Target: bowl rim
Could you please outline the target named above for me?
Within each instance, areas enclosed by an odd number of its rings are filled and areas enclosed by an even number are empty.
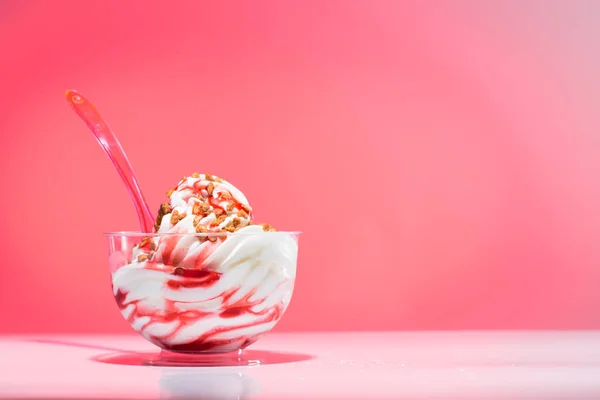
[[[216,236],[248,236],[271,235],[276,234],[299,235],[303,232],[299,231],[291,231],[247,232],[218,232],[196,233],[187,233],[155,232],[125,231],[115,231],[113,232],[104,232],[103,235],[107,237],[150,237],[173,236],[201,237]]]

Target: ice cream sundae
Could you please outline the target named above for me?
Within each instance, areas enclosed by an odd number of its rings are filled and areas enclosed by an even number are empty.
[[[227,352],[245,348],[271,329],[279,320],[289,304],[294,284],[298,246],[296,233],[277,231],[268,224],[254,223],[252,208],[243,193],[230,183],[214,175],[194,173],[181,179],[178,184],[167,192],[168,201],[160,205],[152,234],[137,233],[133,234],[120,233],[108,234],[111,253],[110,258],[113,292],[122,314],[132,327],[150,341],[166,350],[191,353],[208,352]]]

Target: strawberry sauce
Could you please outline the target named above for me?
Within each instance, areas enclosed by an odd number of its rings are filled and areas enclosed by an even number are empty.
[[[149,321],[139,329],[140,333],[144,333],[145,328],[154,323],[167,323],[178,322],[172,330],[166,334],[159,337],[145,335],[149,340],[165,350],[178,352],[195,353],[205,353],[213,351],[220,351],[230,345],[235,349],[244,348],[258,340],[262,333],[248,337],[242,336],[226,340],[214,338],[220,334],[276,321],[280,318],[283,312],[283,304],[278,304],[272,307],[268,307],[256,312],[252,308],[262,303],[265,299],[249,299],[255,294],[254,290],[234,301],[230,300],[238,293],[239,287],[223,292],[218,296],[222,301],[222,305],[218,311],[206,312],[199,310],[183,310],[176,305],[176,301],[161,299],[164,305],[157,309],[148,310],[138,304],[141,300],[128,301],[126,292],[118,290],[115,297],[118,307],[122,311],[133,309],[127,319],[130,324],[143,317],[149,317]],[[170,290],[180,291],[189,290],[201,290],[212,287],[222,278],[220,273],[203,269],[187,269],[178,267],[172,270],[173,278],[168,280],[165,284]],[[202,334],[189,343],[174,345],[169,345],[169,339],[177,335],[182,329],[206,317],[228,319],[244,315],[253,315],[252,322],[231,326],[217,326],[209,331]],[[144,268],[166,272],[164,265],[159,266],[151,262],[146,262]]]

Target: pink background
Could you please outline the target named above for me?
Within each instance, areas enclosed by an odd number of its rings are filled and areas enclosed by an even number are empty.
[[[591,1],[420,1],[188,2],[99,1],[0,1],[0,176],[2,219],[0,287],[0,332],[130,332],[110,293],[103,231],[137,229],[137,219],[125,189],[98,145],[64,99],[65,88],[78,89],[95,104],[121,139],[154,211],[181,175],[205,171],[226,177],[247,194],[259,219],[282,229],[302,229],[298,281],[292,305],[276,330],[558,328],[600,328],[600,252],[598,244],[600,191],[600,44],[600,3]]]

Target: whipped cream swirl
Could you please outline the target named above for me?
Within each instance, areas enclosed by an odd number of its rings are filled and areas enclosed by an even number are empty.
[[[225,240],[201,241],[197,236],[185,235],[154,235],[152,242],[139,247],[133,252],[133,262],[117,268],[112,277],[113,291],[123,315],[130,323],[133,328],[149,340],[164,348],[177,351],[230,351],[246,347],[272,328],[278,322],[290,301],[294,284],[298,247],[295,235],[283,232],[265,232],[261,226],[250,225],[229,234]],[[176,207],[189,207],[189,200],[178,194],[174,196]]]

